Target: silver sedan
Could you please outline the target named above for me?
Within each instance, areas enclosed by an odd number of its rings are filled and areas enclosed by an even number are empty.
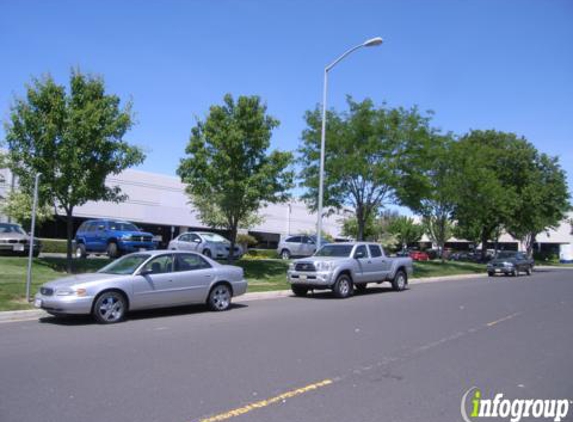
[[[190,252],[166,250],[157,250],[127,255],[111,263],[95,273],[70,276],[52,281],[42,285],[35,297],[34,305],[54,315],[71,314],[92,314],[98,323],[114,323],[123,320],[127,311],[205,303],[214,311],[224,311],[230,307],[232,297],[244,294],[247,289],[247,282],[244,277],[243,268],[220,264],[204,256]]]

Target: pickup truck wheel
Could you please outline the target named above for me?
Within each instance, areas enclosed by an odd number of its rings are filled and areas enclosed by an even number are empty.
[[[291,285],[291,289],[295,296],[301,297],[305,296],[308,292],[309,288],[305,286],[295,285]]]
[[[495,275],[494,272],[490,272],[492,271],[488,272],[488,276],[491,277],[493,277]]]
[[[532,268],[530,265],[526,270],[526,275],[531,276],[532,274]]]
[[[352,293],[353,289],[353,284],[351,278],[345,274],[341,274],[337,279],[333,287],[333,291],[334,295],[338,298],[345,298],[349,297]]]
[[[406,288],[407,280],[407,276],[405,272],[401,270],[399,270],[395,275],[394,279],[392,281],[392,286],[395,291],[402,291]]]
[[[114,242],[112,242],[108,244],[107,250],[107,254],[109,258],[113,259],[117,258],[119,254],[118,255],[119,252],[117,244]]]
[[[358,292],[361,293],[365,292],[367,289],[367,283],[363,283],[359,284],[355,284],[355,287]]]

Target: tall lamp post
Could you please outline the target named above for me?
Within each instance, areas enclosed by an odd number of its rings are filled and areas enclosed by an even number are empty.
[[[34,188],[32,209],[31,222],[31,227],[29,245],[29,253],[27,270],[26,287],[26,299],[28,303],[30,300],[31,279],[32,271],[32,262],[34,246],[35,225],[36,217],[36,211],[38,199],[38,191],[39,179],[42,173],[37,173],[35,177],[35,181]]]
[[[321,247],[322,227],[323,190],[324,180],[324,172],[326,129],[326,107],[327,97],[328,73],[332,68],[349,55],[355,51],[363,47],[371,47],[380,45],[383,41],[381,37],[377,37],[365,41],[365,42],[350,49],[344,53],[324,69],[323,101],[322,102],[322,117],[321,140],[320,159],[319,182],[318,214],[317,219],[317,250]]]

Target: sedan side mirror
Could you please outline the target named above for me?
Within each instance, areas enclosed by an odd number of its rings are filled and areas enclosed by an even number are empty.
[[[141,270],[138,275],[143,276],[147,276],[153,274],[153,271],[150,269],[144,269],[146,270]]]

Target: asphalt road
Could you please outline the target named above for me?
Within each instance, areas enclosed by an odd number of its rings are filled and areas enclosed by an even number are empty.
[[[347,300],[335,300],[328,294],[246,302],[225,313],[210,313],[200,307],[134,314],[127,322],[111,326],[94,325],[89,318],[55,319],[0,324],[0,422],[25,421],[89,422],[94,421],[180,422],[228,420],[233,421],[350,421],[449,422],[460,421],[460,400],[465,391],[477,385],[485,398],[500,393],[512,398],[573,398],[573,272],[546,270],[531,277],[461,280],[414,286],[401,294],[379,287]],[[566,420],[573,420],[572,407]]]

